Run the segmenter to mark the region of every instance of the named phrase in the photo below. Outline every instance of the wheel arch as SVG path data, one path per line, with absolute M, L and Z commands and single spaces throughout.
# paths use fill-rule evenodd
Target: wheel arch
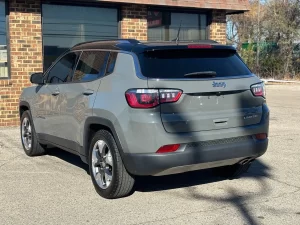
M 83 146 L 82 150 L 81 155 L 84 155 L 87 160 L 89 153 L 89 144 L 92 139 L 94 134 L 98 131 L 102 129 L 109 131 L 113 136 L 115 140 L 120 153 L 120 154 L 125 166 L 126 168 L 126 164 L 124 161 L 125 160 L 124 153 L 127 149 L 127 145 L 126 145 L 125 141 L 120 133 L 116 131 L 114 124 L 109 120 L 104 118 L 98 117 L 90 117 L 86 119 L 84 127 L 83 138 Z
M 22 115 L 26 110 L 30 110 L 30 106 L 28 102 L 24 101 L 21 101 L 19 104 L 19 115 L 20 119 Z

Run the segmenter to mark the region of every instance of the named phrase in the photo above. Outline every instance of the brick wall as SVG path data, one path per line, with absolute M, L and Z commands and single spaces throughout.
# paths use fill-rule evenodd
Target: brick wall
M 40 0 L 9 0 L 9 14 L 10 58 L 11 69 L 10 73 L 11 79 L 7 80 L 0 80 L 0 126 L 9 126 L 18 125 L 19 120 L 18 113 L 18 108 L 19 96 L 23 88 L 30 85 L 29 78 L 30 74 L 34 72 L 41 72 L 43 68 L 42 59 L 42 46 Z
M 210 39 L 211 39 L 223 44 L 226 44 L 226 12 L 223 10 L 213 10 L 212 15 L 212 22 L 210 26 Z
M 121 37 L 124 38 L 132 38 L 143 41 L 148 39 L 147 38 L 147 7 L 144 5 L 136 5 L 130 4 L 132 5 L 128 5 L 122 6 L 121 13 Z
M 132 38 L 137 39 L 142 41 L 147 40 L 147 5 L 135 5 L 131 4 L 131 5 L 122 6 L 121 12 L 122 16 L 121 25 L 121 38 Z M 226 10 L 213 10 L 212 15 L 212 22 L 210 26 L 210 39 L 217 41 L 223 44 L 226 44 Z

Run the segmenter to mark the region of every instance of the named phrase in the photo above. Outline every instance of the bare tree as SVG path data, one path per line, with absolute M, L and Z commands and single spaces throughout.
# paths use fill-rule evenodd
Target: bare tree
M 260 75 L 267 76 L 291 78 L 293 74 L 298 73 L 300 67 L 299 56 L 295 55 L 295 48 L 300 40 L 300 0 L 270 0 L 266 1 L 258 0 L 252 0 L 250 3 L 250 11 L 244 14 L 228 16 L 228 43 L 235 45 L 244 59 L 252 69 L 256 73 L 260 72 Z

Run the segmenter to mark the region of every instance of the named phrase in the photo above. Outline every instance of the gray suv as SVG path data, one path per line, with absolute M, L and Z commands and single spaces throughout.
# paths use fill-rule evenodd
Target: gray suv
M 45 73 L 36 73 L 31 76 L 31 82 L 36 85 L 24 89 L 20 99 L 21 138 L 25 153 L 30 156 L 45 154 L 48 146 L 55 146 L 78 155 L 89 167 L 91 178 L 97 192 L 105 198 L 116 198 L 128 195 L 133 189 L 135 177 L 148 175 L 159 176 L 209 168 L 213 168 L 221 176 L 236 176 L 246 171 L 253 160 L 265 153 L 268 143 L 269 110 L 266 104 L 264 83 L 247 68 L 233 47 L 221 45 L 213 41 L 193 42 L 166 42 L 144 43 L 134 40 L 119 40 L 86 42 L 76 45 L 59 57 Z

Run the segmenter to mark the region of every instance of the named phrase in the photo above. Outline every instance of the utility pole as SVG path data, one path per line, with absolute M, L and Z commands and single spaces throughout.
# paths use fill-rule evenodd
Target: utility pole
M 260 56 L 260 50 L 259 46 L 260 44 L 260 6 L 261 8 L 260 4 L 260 0 L 258 0 L 258 10 L 257 25 L 257 54 L 256 59 L 257 71 L 257 75 L 260 76 L 260 64 L 259 60 Z

